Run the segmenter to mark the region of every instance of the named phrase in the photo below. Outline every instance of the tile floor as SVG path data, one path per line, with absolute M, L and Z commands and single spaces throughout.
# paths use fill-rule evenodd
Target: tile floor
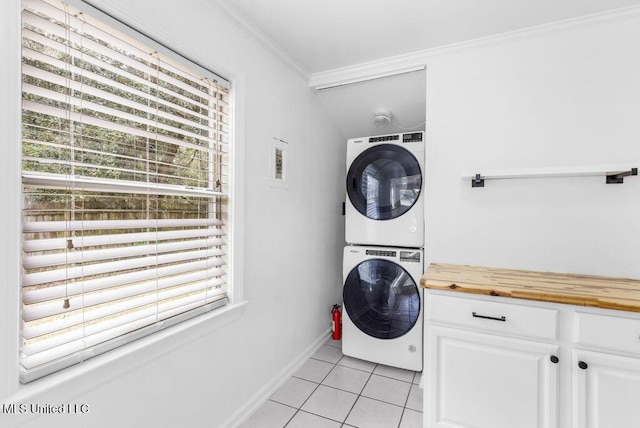
M 421 373 L 386 366 L 342 355 L 340 342 L 329 339 L 278 391 L 242 425 L 242 428 L 331 428 L 347 427 L 368 428 L 422 428 L 422 402 L 423 394 L 418 385 Z

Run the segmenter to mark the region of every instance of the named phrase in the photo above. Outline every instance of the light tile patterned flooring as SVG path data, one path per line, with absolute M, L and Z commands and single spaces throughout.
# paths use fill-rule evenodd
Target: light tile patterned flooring
M 242 428 L 331 428 L 347 427 L 368 428 L 422 428 L 422 405 L 423 393 L 419 386 L 421 373 L 386 366 L 345 356 L 341 353 L 341 342 L 329 339 L 278 391 L 242 425 Z

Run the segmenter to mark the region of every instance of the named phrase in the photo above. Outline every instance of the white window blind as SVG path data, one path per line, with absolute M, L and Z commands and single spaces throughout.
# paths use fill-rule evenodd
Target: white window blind
M 55 0 L 23 0 L 22 92 L 23 217 L 21 382 L 28 382 L 228 302 L 227 268 L 229 248 L 226 234 L 230 185 L 230 84 L 216 75 L 190 71 L 156 51 Z

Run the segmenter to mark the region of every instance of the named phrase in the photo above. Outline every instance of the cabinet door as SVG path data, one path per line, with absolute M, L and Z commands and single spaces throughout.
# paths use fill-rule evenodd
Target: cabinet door
M 636 427 L 640 426 L 640 360 L 602 353 L 575 350 L 573 356 L 573 368 L 574 428 L 611 428 Z
M 557 424 L 558 364 L 552 362 L 558 354 L 558 346 L 549 344 L 434 326 L 428 328 L 425 354 L 428 360 L 426 365 L 429 371 L 424 378 L 425 386 L 425 428 L 555 428 Z

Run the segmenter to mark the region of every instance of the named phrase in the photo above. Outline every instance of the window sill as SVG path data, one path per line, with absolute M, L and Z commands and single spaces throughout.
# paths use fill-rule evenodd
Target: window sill
M 217 330 L 230 323 L 240 319 L 248 302 L 245 300 L 238 303 L 230 304 L 211 312 L 191 319 L 128 344 L 86 361 L 25 385 L 19 385 L 15 394 L 2 401 L 10 403 L 19 403 L 32 401 L 47 402 L 48 393 L 55 397 L 55 402 L 70 401 L 84 393 L 118 378 L 198 339 Z

